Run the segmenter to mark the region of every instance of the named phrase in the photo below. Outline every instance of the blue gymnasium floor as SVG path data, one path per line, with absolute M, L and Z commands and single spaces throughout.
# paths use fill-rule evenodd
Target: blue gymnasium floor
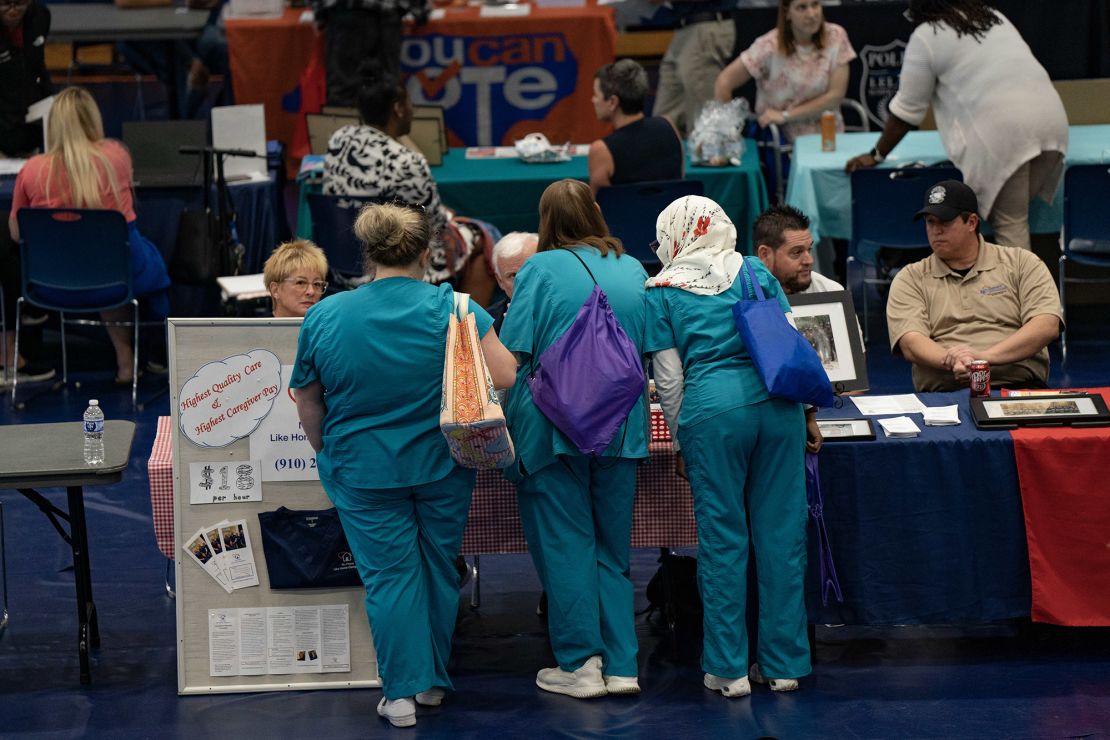
M 111 385 L 112 358 L 105 342 L 77 341 L 70 348 L 82 389 L 31 394 L 25 410 L 13 412 L 5 397 L 0 404 L 0 424 L 77 420 L 90 396 L 99 396 L 109 418 L 133 418 L 138 426 L 130 466 L 122 483 L 86 492 L 95 591 L 103 644 L 93 655 L 91 687 L 78 686 L 73 583 L 69 550 L 34 506 L 14 491 L 0 490 L 5 520 L 10 627 L 0 638 L 0 737 L 39 738 L 451 737 L 806 738 L 1049 738 L 1110 736 L 1110 630 L 1056 628 L 1007 623 L 968 628 L 818 628 L 816 668 L 797 693 L 776 695 L 759 686 L 749 699 L 730 700 L 702 689 L 697 638 L 674 637 L 639 617 L 641 696 L 582 701 L 543 693 L 533 685 L 535 670 L 552 664 L 542 622 L 533 614 L 539 587 L 527 556 L 482 557 L 483 605 L 475 612 L 461 602 L 452 673 L 458 690 L 440 709 L 422 712 L 415 730 L 395 730 L 375 715 L 378 690 L 288 692 L 179 698 L 176 694 L 175 607 L 163 590 L 164 561 L 154 543 L 145 468 L 158 416 L 169 412 L 165 393 L 135 414 L 126 390 Z M 1055 346 L 1052 381 L 1057 386 L 1109 383 L 1110 343 L 1103 307 L 1072 311 L 1070 361 L 1063 369 Z M 868 351 L 874 392 L 902 392 L 910 389 L 908 365 L 890 357 L 877 330 Z M 634 553 L 637 608 L 645 607 L 644 587 L 656 568 L 656 551 Z M 57 334 L 47 330 L 42 357 L 57 357 Z M 156 393 L 160 377 L 148 377 L 140 385 L 144 398 Z M 64 502 L 64 492 L 53 490 L 50 499 Z

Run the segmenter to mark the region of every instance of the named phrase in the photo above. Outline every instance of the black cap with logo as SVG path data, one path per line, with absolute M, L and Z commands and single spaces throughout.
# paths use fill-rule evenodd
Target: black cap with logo
M 978 214 L 978 205 L 977 198 L 973 190 L 962 182 L 955 180 L 945 180 L 928 189 L 925 198 L 924 207 L 913 216 L 915 221 L 928 214 L 932 214 L 943 221 L 951 221 L 964 212 Z

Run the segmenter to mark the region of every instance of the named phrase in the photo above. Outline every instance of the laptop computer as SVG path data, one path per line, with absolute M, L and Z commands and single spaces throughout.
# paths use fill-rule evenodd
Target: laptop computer
M 133 183 L 136 188 L 177 187 L 201 187 L 203 183 L 203 158 L 196 154 L 181 154 L 178 148 L 182 146 L 203 147 L 207 145 L 207 120 L 183 120 L 179 121 L 129 121 L 122 124 L 122 141 L 129 149 L 132 160 L 134 176 Z

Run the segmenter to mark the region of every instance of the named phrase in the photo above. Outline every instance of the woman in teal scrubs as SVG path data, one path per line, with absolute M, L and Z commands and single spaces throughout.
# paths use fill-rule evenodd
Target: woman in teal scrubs
M 752 666 L 751 680 L 771 680 L 774 691 L 797 689 L 797 678 L 811 673 L 803 584 L 806 562 L 806 496 L 804 486 L 804 457 L 807 430 L 801 404 L 770 397 L 734 325 L 732 305 L 753 294 L 742 256 L 735 251 L 736 229 L 718 204 L 695 195 L 677 200 L 658 216 L 657 231 L 662 272 L 647 282 L 648 308 L 645 350 L 654 353 L 655 380 L 665 411 L 677 408 L 677 434 L 693 493 L 699 543 L 699 586 L 704 606 L 703 685 L 730 698 L 750 694 L 746 617 L 749 550 L 755 552 L 759 604 L 757 666 Z M 768 297 L 777 298 L 785 313 L 791 311 L 776 279 L 758 259 L 749 257 L 748 262 Z
M 508 396 L 507 417 L 518 455 L 518 500 L 525 536 L 548 601 L 548 631 L 557 666 L 538 671 L 538 687 L 583 699 L 613 693 L 638 693 L 633 588 L 629 575 L 630 541 L 637 460 L 647 457 L 647 412 L 641 396 L 602 456 L 586 457 L 536 408 L 526 380 L 534 360 L 566 331 L 595 286 L 590 272 L 606 295 L 616 317 L 638 351 L 642 349 L 645 311 L 644 269 L 636 259 L 624 255 L 619 240 L 611 237 L 587 184 L 564 179 L 549 186 L 540 199 L 539 252 L 527 260 L 515 278 L 513 298 L 502 329 L 502 342 L 521 359 L 516 381 Z M 590 367 L 579 369 L 588 378 Z
M 397 205 L 368 205 L 359 215 L 353 230 L 362 242 L 367 267 L 376 267 L 376 280 L 310 307 L 302 325 L 291 383 L 304 431 L 316 452 L 321 482 L 338 511 L 366 590 L 366 605 L 384 691 L 377 712 L 396 726 L 415 725 L 415 704 L 438 705 L 452 685 L 446 671 L 458 600 L 458 577 L 454 563 L 461 543 L 476 473 L 456 465 L 438 428 L 447 327 L 453 308 L 453 289 L 422 282 L 429 255 L 429 225 L 423 211 Z M 482 308 L 470 303 L 494 385 L 502 389 L 513 383 L 517 363 L 491 330 L 492 319 Z

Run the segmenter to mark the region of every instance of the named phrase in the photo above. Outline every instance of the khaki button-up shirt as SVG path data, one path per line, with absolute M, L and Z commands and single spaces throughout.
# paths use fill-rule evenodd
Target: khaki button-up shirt
M 987 243 L 980 235 L 978 259 L 966 276 L 961 276 L 934 255 L 903 268 L 892 281 L 887 304 L 887 320 L 892 351 L 899 353 L 899 341 L 909 332 L 920 332 L 945 348 L 963 344 L 979 348 L 990 347 L 1010 336 L 1036 315 L 1051 314 L 1064 321 L 1055 283 L 1043 261 L 1030 251 Z M 1017 386 L 1030 381 L 1042 384 L 1047 382 L 1049 363 L 1048 350 L 1044 348 L 1031 357 L 1011 364 L 991 366 L 992 382 Z M 915 389 L 919 391 L 948 391 L 962 387 L 949 371 L 914 364 L 912 373 Z

